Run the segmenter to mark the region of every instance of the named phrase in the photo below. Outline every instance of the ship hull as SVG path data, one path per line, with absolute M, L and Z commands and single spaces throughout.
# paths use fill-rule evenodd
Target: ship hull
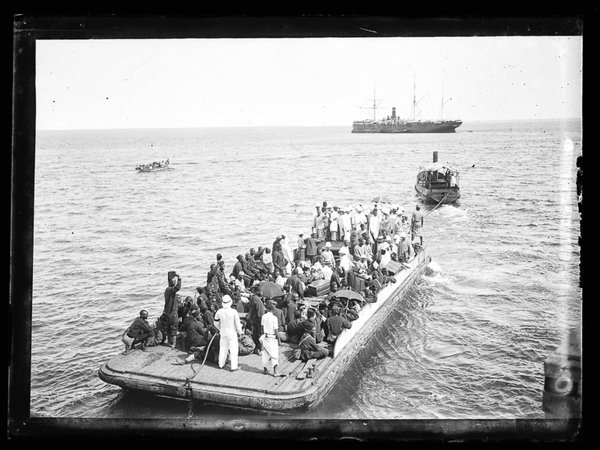
M 352 133 L 396 133 L 400 134 L 411 133 L 455 133 L 457 128 L 462 124 L 462 121 L 413 122 L 406 122 L 400 121 L 389 123 L 378 121 L 380 122 L 354 122 L 353 125 Z
M 443 204 L 447 204 L 456 202 L 460 197 L 460 189 L 457 187 L 433 189 L 429 189 L 426 187 L 416 183 L 415 188 L 417 194 L 422 201 L 426 203 Z

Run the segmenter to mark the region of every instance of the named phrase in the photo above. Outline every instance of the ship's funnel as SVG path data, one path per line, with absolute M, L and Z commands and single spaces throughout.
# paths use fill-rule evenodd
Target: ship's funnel
M 396 108 L 394 107 L 392 107 L 392 119 L 395 120 L 396 118 Z
M 439 162 L 438 161 L 438 151 L 434 151 L 433 154 L 433 163 Z

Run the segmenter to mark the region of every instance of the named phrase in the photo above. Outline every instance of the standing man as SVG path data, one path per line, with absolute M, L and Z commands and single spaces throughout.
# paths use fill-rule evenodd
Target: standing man
M 306 239 L 306 257 L 313 265 L 316 261 L 317 249 L 318 243 L 320 240 L 316 238 L 316 234 L 311 232 L 311 236 Z
M 371 212 L 368 217 L 368 230 L 371 242 L 376 243 L 379 236 L 380 230 L 380 218 L 377 206 L 375 206 Z
M 250 295 L 249 304 L 248 320 L 249 320 L 252 332 L 252 338 L 255 344 L 255 348 L 254 353 L 259 354 L 260 352 L 261 344 L 259 339 L 261 334 L 261 323 L 262 317 L 265 312 L 265 306 L 261 298 L 257 295 L 256 290 Z
M 277 331 L 279 326 L 277 317 L 273 314 L 274 306 L 273 302 L 271 300 L 267 300 L 265 307 L 266 311 L 261 320 L 261 327 L 264 338 L 262 345 L 262 359 L 264 374 L 268 374 L 269 372 L 267 366 L 270 360 L 273 368 L 273 376 L 278 377 L 283 375 L 278 373 L 277 369 L 279 357 L 279 345 L 281 345 L 281 339 Z
M 227 277 L 225 273 L 225 262 L 221 259 L 217 265 L 217 269 L 215 277 L 216 278 L 217 290 L 215 290 L 217 297 L 217 303 L 220 309 L 223 295 L 230 295 L 231 291 L 228 285 Z
M 328 266 L 333 269 L 336 265 L 335 258 L 333 253 L 331 249 L 333 247 L 332 246 L 331 242 L 326 242 L 325 247 L 326 248 L 322 251 L 323 263 L 323 264 Z
M 347 208 L 346 210 L 341 210 L 340 213 L 341 215 L 339 219 L 341 232 L 341 236 L 342 240 L 350 240 L 352 229 L 352 221 L 350 212 Z
M 307 246 L 306 242 L 304 238 L 304 233 L 300 233 L 298 236 L 297 245 L 297 260 L 300 261 L 305 261 L 306 257 L 306 246 Z
M 399 236 L 400 240 L 398 244 L 397 251 L 397 255 L 399 262 L 407 262 L 411 260 L 414 253 L 414 250 L 411 242 L 407 238 L 407 233 L 401 232 Z
M 215 324 L 218 329 L 220 334 L 218 363 L 220 368 L 223 369 L 227 360 L 228 352 L 230 360 L 230 368 L 231 372 L 239 370 L 238 361 L 239 346 L 238 339 L 243 333 L 241 323 L 237 309 L 231 308 L 232 302 L 232 298 L 228 295 L 224 295 L 222 301 L 222 308 L 217 311 L 215 315 Z
M 178 333 L 179 316 L 178 315 L 178 304 L 176 294 L 181 289 L 181 278 L 177 275 L 175 271 L 168 271 L 168 286 L 165 290 L 164 295 L 165 303 L 163 313 L 168 316 L 169 322 L 168 334 L 169 338 L 169 344 L 171 348 L 175 348 L 176 344 L 176 340 Z
M 294 259 L 293 252 L 289 244 L 287 237 L 283 234 L 280 243 L 282 252 L 284 257 L 287 261 L 286 266 L 286 270 L 285 274 L 291 273 L 292 265 Z
M 333 241 L 338 241 L 338 234 L 339 226 L 338 221 L 339 217 L 338 208 L 337 206 L 334 206 L 330 216 L 330 224 L 329 228 L 330 232 L 330 240 Z
M 420 245 L 423 246 L 422 227 L 423 229 L 424 218 L 423 214 L 420 210 L 420 206 L 416 204 L 416 209 L 412 215 L 412 235 L 414 239 L 418 237 L 420 241 Z

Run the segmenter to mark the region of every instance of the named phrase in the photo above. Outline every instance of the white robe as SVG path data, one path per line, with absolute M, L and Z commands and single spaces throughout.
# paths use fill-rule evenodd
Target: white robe
M 222 308 L 216 311 L 214 318 L 215 320 L 215 326 L 220 330 L 219 367 L 223 368 L 226 362 L 228 353 L 230 357 L 231 369 L 233 370 L 238 368 L 238 355 L 239 351 L 238 334 L 243 334 L 240 318 L 237 310 L 231 308 L 231 303 L 224 303 Z
M 263 367 L 266 367 L 270 360 L 273 367 L 278 364 L 279 348 L 279 344 L 277 338 L 273 337 L 265 337 L 265 338 L 262 344 L 263 348 L 262 353 L 262 359 Z M 273 313 L 269 311 L 264 314 L 261 319 L 261 325 L 265 334 L 271 336 L 276 334 L 278 327 L 278 322 L 277 317 L 273 315 Z

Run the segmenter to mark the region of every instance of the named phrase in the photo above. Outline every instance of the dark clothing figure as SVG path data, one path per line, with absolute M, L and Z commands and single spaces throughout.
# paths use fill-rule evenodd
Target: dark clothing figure
M 340 276 L 337 271 L 334 271 L 331 276 L 330 281 L 330 290 L 331 292 L 335 292 L 341 288 L 342 286 L 342 281 Z
M 186 330 L 187 334 L 186 339 L 186 350 L 189 351 L 190 347 L 197 347 L 206 345 L 207 343 L 204 337 L 206 331 L 202 323 L 199 319 L 199 314 L 194 315 L 188 323 Z
M 273 261 L 274 269 L 279 270 L 282 275 L 287 273 L 286 272 L 287 261 L 283 254 L 281 250 L 281 247 L 278 247 L 273 253 L 273 257 L 272 255 Z
M 214 276 L 216 273 L 217 267 L 216 269 L 216 264 L 211 264 L 209 272 L 207 274 L 207 284 L 209 284 L 212 280 Z
M 339 335 L 345 328 L 349 329 L 353 326 L 347 319 L 340 316 L 338 307 L 334 306 L 332 309 L 332 316 L 328 318 L 327 322 L 328 326 L 328 334 L 326 338 L 327 342 L 333 344 Z
M 151 326 L 148 321 L 138 316 L 131 324 L 127 333 L 129 337 L 134 339 L 132 344 L 132 348 L 138 343 L 142 343 L 142 348 L 145 348 L 147 339 L 154 336 L 154 332 Z
M 318 244 L 321 241 L 312 236 L 311 236 L 306 239 L 306 257 L 313 265 L 316 260 Z
M 297 293 L 300 299 L 304 299 L 304 291 L 303 284 L 304 284 L 296 274 L 292 274 L 286 281 L 285 285 L 291 286 L 290 287 L 292 294 L 293 292 Z
M 178 333 L 179 316 L 178 313 L 178 305 L 176 293 L 181 289 L 181 278 L 177 275 L 175 271 L 168 271 L 168 286 L 165 290 L 164 294 L 165 302 L 163 313 L 167 315 L 169 319 L 169 328 L 168 333 L 169 339 L 169 343 L 174 349 L 176 342 L 176 337 Z
M 250 298 L 250 307 L 248 315 L 248 319 L 252 330 L 252 338 L 256 346 L 256 350 L 261 349 L 261 345 L 259 340 L 261 333 L 261 323 L 262 317 L 265 312 L 265 307 L 263 302 L 261 298 L 255 294 L 252 294 Z
M 324 335 L 322 325 L 322 320 L 321 315 L 311 308 L 309 311 L 309 316 L 306 322 L 310 322 L 314 328 L 313 332 L 313 336 L 316 342 L 319 343 L 323 341 Z
M 196 302 L 200 310 L 201 311 L 205 311 L 209 306 L 209 302 L 208 297 L 205 293 L 201 293 L 197 299 Z
M 283 236 L 278 236 L 273 243 L 271 250 L 272 254 L 274 255 L 278 247 L 281 251 L 281 246 L 280 242 L 283 238 Z
M 278 331 L 283 332 L 285 329 L 285 319 L 283 311 L 275 306 L 274 306 L 272 311 L 273 315 L 277 318 L 278 322 Z
M 258 277 L 260 273 L 260 269 L 259 269 L 255 260 L 251 254 L 247 252 L 246 257 L 243 266 L 244 267 L 246 272 L 250 277 L 254 278 Z
M 165 313 L 162 313 L 157 322 L 157 327 L 161 334 L 161 338 L 159 344 L 163 344 L 168 337 L 169 335 L 169 327 L 170 329 L 169 321 L 170 323 L 169 315 Z
M 296 302 L 291 298 L 284 300 L 283 307 L 285 322 L 286 325 L 290 323 L 294 318 L 295 317 L 295 313 L 297 310 Z
M 325 358 L 329 353 L 328 349 L 322 347 L 318 345 L 314 337 L 309 333 L 305 332 L 302 337 L 299 343 L 299 347 L 301 351 L 301 357 L 302 361 L 307 361 L 314 358 L 319 359 Z
M 237 260 L 233 267 L 231 274 L 232 275 L 237 279 L 239 276 L 240 272 L 245 272 L 243 266 L 242 258 L 241 255 L 238 255 Z
M 292 321 L 288 323 L 287 328 L 287 341 L 293 343 L 298 343 L 302 334 L 304 333 L 305 329 L 303 323 L 300 319 L 300 311 L 297 311 L 296 317 Z
M 214 323 L 214 313 L 212 309 L 208 309 L 204 312 L 203 317 L 203 322 L 205 330 L 214 332 L 212 333 L 215 334 L 219 331 L 218 330 Z
M 221 295 L 217 297 L 217 302 L 219 305 L 219 309 L 221 306 L 221 299 L 222 295 L 231 295 L 231 291 L 228 285 L 227 278 L 224 271 L 224 266 L 220 266 L 217 271 L 215 276 L 217 280 L 218 286 L 218 291 Z

